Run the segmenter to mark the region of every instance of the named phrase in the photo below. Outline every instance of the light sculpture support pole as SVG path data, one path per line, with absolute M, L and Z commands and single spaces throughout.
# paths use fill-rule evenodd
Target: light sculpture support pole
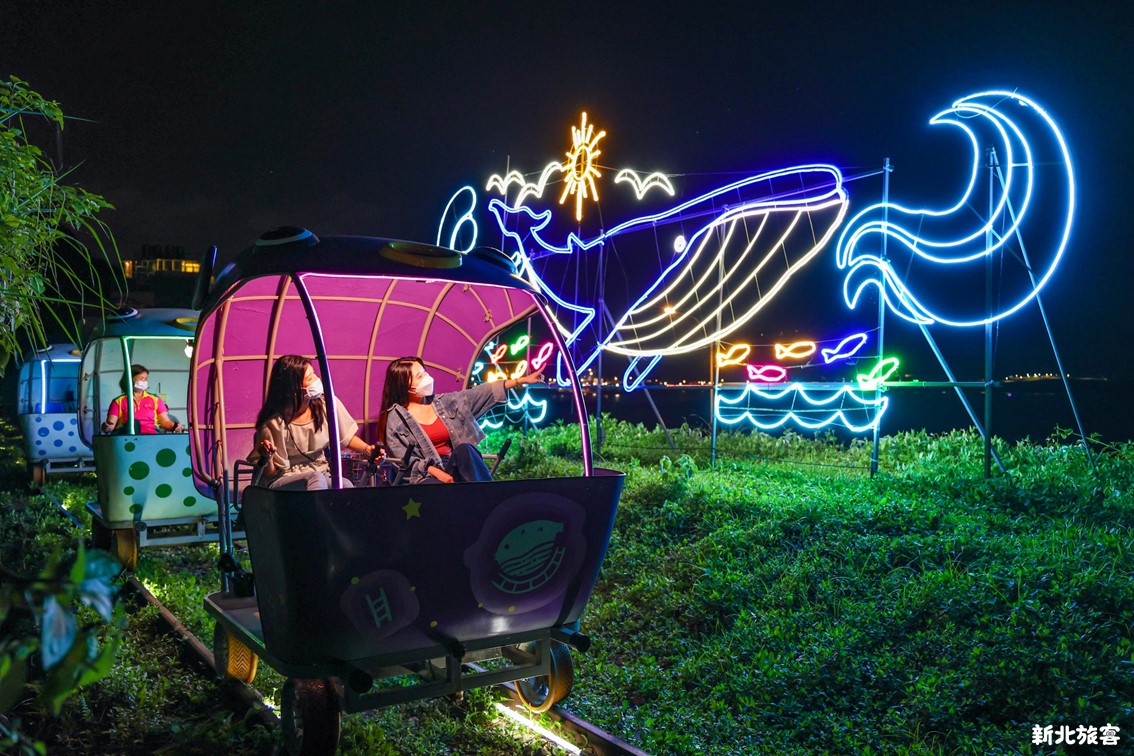
M 711 412 L 712 422 L 710 467 L 715 467 L 716 452 L 718 431 L 717 399 L 719 391 L 719 368 L 716 356 L 720 351 L 720 342 L 719 338 L 712 344 L 710 350 L 710 377 L 712 382 L 711 397 Z M 718 307 L 716 317 L 716 330 L 719 335 L 721 329 L 721 310 L 723 306 L 723 285 L 718 287 Z M 718 261 L 718 275 L 722 285 L 724 278 L 724 265 L 723 256 Z
M 1097 473 L 1097 466 L 1088 442 L 1077 406 L 1074 400 L 1068 378 L 1061 359 L 1041 296 L 1037 290 L 1036 295 L 1036 302 L 1048 336 L 1059 373 L 1073 414 L 1083 447 L 1092 470 Z M 1020 247 L 1021 256 L 1033 287 L 1036 287 L 1035 273 L 1030 263 L 1024 242 L 1018 228 L 1015 234 Z M 993 169 L 1003 188 L 1005 181 L 1001 168 L 993 155 Z M 1014 207 L 1009 203 L 1008 210 L 1015 222 L 1016 216 Z
M 595 440 L 596 450 L 600 452 L 605 439 L 605 435 L 602 425 L 601 413 L 603 381 L 603 349 L 599 349 L 597 359 L 596 410 L 595 416 L 596 422 L 596 436 Z M 604 273 L 604 244 L 600 244 L 598 248 L 598 306 L 600 313 L 606 310 L 604 295 L 605 278 Z M 596 324 L 598 331 L 598 344 L 603 343 L 603 320 L 600 316 Z M 578 266 L 576 266 L 576 275 L 578 275 Z
M 885 291 L 886 280 L 883 276 L 880 281 L 880 286 L 878 306 L 878 354 L 880 360 L 884 353 L 884 330 L 886 302 Z M 888 224 L 889 212 L 889 188 L 890 174 L 893 169 L 888 157 L 884 159 L 883 170 L 883 222 Z M 872 436 L 872 451 L 870 465 L 870 471 L 871 477 L 878 472 L 880 451 L 880 431 L 881 421 L 874 424 Z M 883 235 L 882 239 L 881 258 L 884 265 L 887 259 L 887 245 L 888 235 Z M 875 402 L 882 400 L 883 382 L 879 382 L 875 389 Z
M 668 444 L 674 452 L 677 452 L 676 444 L 656 404 L 648 387 L 643 385 L 636 390 L 644 394 L 655 416 L 667 439 Z M 601 315 L 606 318 L 609 325 L 612 329 L 616 328 L 617 323 L 609 308 L 604 305 L 601 311 Z
M 984 477 L 988 480 L 991 476 L 991 463 L 993 416 L 993 321 L 992 317 L 993 307 L 993 258 L 989 254 L 985 260 L 985 300 L 987 321 L 984 327 L 984 386 L 983 390 L 985 431 L 984 438 Z M 993 218 L 995 210 L 993 194 L 994 184 L 994 175 L 993 168 L 996 163 L 996 149 L 991 147 L 988 151 L 988 164 L 989 172 L 988 183 L 989 219 Z M 990 223 L 985 233 L 986 249 L 992 249 L 995 242 L 993 228 Z
M 963 393 L 962 384 L 957 381 L 952 371 L 928 330 L 927 325 L 919 322 L 919 328 L 938 360 L 948 379 L 949 383 L 954 389 L 967 412 L 974 426 L 986 440 L 988 435 L 971 404 Z M 995 449 L 990 447 L 991 455 L 996 462 L 1001 472 L 1008 472 Z

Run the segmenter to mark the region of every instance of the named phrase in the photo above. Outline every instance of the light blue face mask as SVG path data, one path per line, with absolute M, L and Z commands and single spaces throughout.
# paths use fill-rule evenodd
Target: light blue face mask
M 306 394 L 310 401 L 320 398 L 324 393 L 324 388 L 320 378 L 316 377 L 306 388 Z

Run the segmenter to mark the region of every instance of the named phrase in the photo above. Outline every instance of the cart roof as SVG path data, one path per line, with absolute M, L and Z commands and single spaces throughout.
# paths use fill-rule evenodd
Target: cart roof
M 417 242 L 374 237 L 350 236 L 318 237 L 305 229 L 288 227 L 264 234 L 252 247 L 246 249 L 220 271 L 201 304 L 203 311 L 213 309 L 224 299 L 230 289 L 241 281 L 273 274 L 310 273 L 356 277 L 432 278 L 461 283 L 478 283 L 522 289 L 535 293 L 536 289 L 516 273 L 511 261 L 500 252 L 486 248 L 475 249 L 467 254 Z
M 420 356 L 435 379 L 437 394 L 467 388 L 488 340 L 532 316 L 542 318 L 560 357 L 564 348 L 537 291 L 515 273 L 510 261 L 496 250 L 474 250 L 467 254 L 420 243 L 367 237 L 317 237 L 305 230 L 289 228 L 269 233 L 222 270 L 204 298 L 191 371 L 190 416 L 192 420 L 194 467 L 200 480 L 213 480 L 251 450 L 256 417 L 263 403 L 272 366 L 281 355 L 298 354 L 313 362 L 333 400 L 342 404 L 358 422 L 364 439 L 374 441 L 386 370 L 391 361 L 407 356 Z M 576 386 L 578 416 L 585 417 Z M 572 375 L 569 359 L 564 368 Z
M 191 339 L 197 326 L 198 313 L 192 309 L 170 308 L 147 308 L 143 309 L 130 309 L 115 315 L 110 315 L 95 324 L 87 342 L 102 338 L 135 337 L 177 337 Z

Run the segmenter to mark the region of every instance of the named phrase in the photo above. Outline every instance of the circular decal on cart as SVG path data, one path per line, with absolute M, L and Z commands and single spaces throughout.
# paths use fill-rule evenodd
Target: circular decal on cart
M 586 540 L 582 533 L 586 511 L 572 500 L 552 494 L 518 495 L 498 505 L 488 517 L 476 542 L 465 551 L 464 562 L 471 571 L 471 590 L 485 610 L 498 615 L 520 614 L 538 609 L 563 597 L 570 582 L 576 575 L 586 553 Z

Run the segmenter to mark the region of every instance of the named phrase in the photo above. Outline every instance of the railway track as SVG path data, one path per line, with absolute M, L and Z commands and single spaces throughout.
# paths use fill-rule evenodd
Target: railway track
M 569 753 L 590 756 L 649 756 L 645 752 L 557 706 L 553 706 L 545 715 L 555 723 L 562 734 L 554 732 L 531 719 L 514 686 L 509 683 L 500 687 L 507 692 L 508 700 L 497 704 L 497 710 L 504 716 L 523 726 L 555 746 Z M 131 576 L 126 583 L 128 589 L 141 600 L 155 607 L 169 631 L 181 638 L 183 643 L 211 670 L 215 669 L 214 655 L 211 649 L 197 637 L 135 576 Z M 263 723 L 274 728 L 279 726 L 279 719 L 254 686 L 230 679 L 217 682 L 233 694 L 244 707 Z
M 504 716 L 529 730 L 556 747 L 569 753 L 590 756 L 650 756 L 647 753 L 558 706 L 554 706 L 543 715 L 554 722 L 559 732 L 554 732 L 533 720 L 522 703 L 514 685 L 507 683 L 497 687 L 506 692 L 507 700 L 496 704 L 497 710 Z M 178 637 L 208 670 L 215 670 L 215 659 L 212 649 L 202 641 L 182 622 L 135 576 L 131 575 L 126 582 L 126 588 L 134 597 L 154 607 L 170 633 Z M 217 684 L 229 692 L 251 717 L 272 729 L 280 728 L 280 720 L 255 687 L 233 679 L 217 679 Z M 58 511 L 76 525 L 82 525 L 59 500 L 41 488 L 38 492 L 51 500 Z

